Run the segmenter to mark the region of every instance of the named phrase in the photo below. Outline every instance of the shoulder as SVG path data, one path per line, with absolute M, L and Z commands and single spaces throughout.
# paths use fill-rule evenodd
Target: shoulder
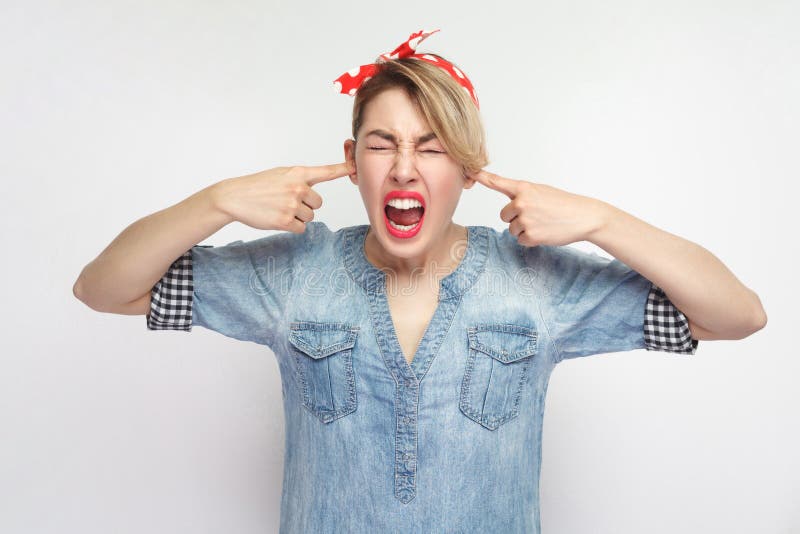
M 359 227 L 351 226 L 336 229 L 332 229 L 325 223 L 321 221 L 308 221 L 306 225 L 305 231 L 300 233 L 288 232 L 283 232 L 265 237 L 255 242 L 256 248 L 260 245 L 273 250 L 276 243 L 282 246 L 296 258 L 311 261 L 317 260 L 325 262 L 333 261 L 344 250 L 348 236 Z
M 274 232 L 270 234 L 250 240 L 236 240 L 219 246 L 205 245 L 196 245 L 192 247 L 192 256 L 197 260 L 225 259 L 230 260 L 237 258 L 244 260 L 259 261 L 268 258 L 282 258 L 286 260 L 295 260 L 302 256 L 321 252 L 334 241 L 338 238 L 341 231 L 333 232 L 322 222 L 316 221 L 311 221 L 306 224 L 306 230 L 300 233 L 285 231 Z
M 619 269 L 626 269 L 624 265 L 612 258 L 601 255 L 594 251 L 586 251 L 572 245 L 555 246 L 551 245 L 537 245 L 532 247 L 521 245 L 507 228 L 500 230 L 489 227 L 483 227 L 488 233 L 490 244 L 490 251 L 500 263 L 519 265 L 532 269 L 540 276 L 548 274 L 557 276 L 580 270 L 596 271 L 610 266 Z
M 291 249 L 295 249 L 299 252 L 306 250 L 312 250 L 317 246 L 325 245 L 338 237 L 342 230 L 335 232 L 331 231 L 325 223 L 320 221 L 311 221 L 306 223 L 305 231 L 301 232 L 296 232 L 282 231 L 273 233 L 269 235 L 246 242 L 240 240 L 230 244 L 237 244 L 246 246 L 255 251 L 263 249 L 270 249 L 278 247 L 283 247 Z
M 556 250 L 563 247 L 555 247 L 543 245 L 532 247 L 528 247 L 520 244 L 515 236 L 511 234 L 508 228 L 500 230 L 492 227 L 480 226 L 480 230 L 486 232 L 488 238 L 490 255 L 495 257 L 496 261 L 503 263 L 515 263 L 534 264 L 541 263 L 544 257 L 558 256 L 564 254 L 570 254 L 569 251 L 564 252 Z

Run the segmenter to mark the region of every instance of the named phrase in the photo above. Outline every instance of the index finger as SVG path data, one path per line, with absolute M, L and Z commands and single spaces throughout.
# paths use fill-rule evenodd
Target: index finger
M 504 194 L 513 199 L 517 193 L 517 181 L 494 174 L 484 170 L 481 170 L 471 175 L 473 179 L 489 188 L 499 191 Z
M 301 167 L 300 177 L 310 186 L 314 185 L 321 182 L 335 179 L 352 173 L 354 170 L 348 162 L 329 165 Z

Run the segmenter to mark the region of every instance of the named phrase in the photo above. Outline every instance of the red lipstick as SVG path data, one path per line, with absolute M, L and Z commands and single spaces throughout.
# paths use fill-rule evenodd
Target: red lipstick
M 386 194 L 384 198 L 384 221 L 388 232 L 392 235 L 399 238 L 410 238 L 416 235 L 420 230 L 423 224 L 426 205 L 424 198 L 421 194 L 415 191 L 401 190 L 394 190 Z M 418 222 L 411 228 L 407 230 L 402 230 L 393 226 L 386 214 L 386 206 L 389 201 L 395 198 L 412 198 L 420 202 L 423 208 L 423 212 Z

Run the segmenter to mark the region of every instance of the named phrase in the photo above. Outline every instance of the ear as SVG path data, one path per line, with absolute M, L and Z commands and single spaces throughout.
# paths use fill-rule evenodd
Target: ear
M 344 150 L 345 160 L 352 165 L 356 172 L 349 174 L 350 179 L 353 184 L 358 185 L 357 171 L 355 153 L 355 141 L 352 139 L 347 139 L 344 143 Z
M 464 180 L 464 184 L 463 185 L 464 189 L 469 189 L 473 187 L 476 182 L 476 180 L 475 179 L 470 177 L 464 172 L 462 175 Z

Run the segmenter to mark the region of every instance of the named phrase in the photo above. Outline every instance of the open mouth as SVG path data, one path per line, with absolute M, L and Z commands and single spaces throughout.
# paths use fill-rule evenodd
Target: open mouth
M 417 233 L 421 226 L 423 221 L 425 208 L 423 203 L 418 195 L 400 197 L 398 196 L 390 196 L 384 207 L 385 219 L 388 231 L 393 235 L 400 237 L 411 237 Z

